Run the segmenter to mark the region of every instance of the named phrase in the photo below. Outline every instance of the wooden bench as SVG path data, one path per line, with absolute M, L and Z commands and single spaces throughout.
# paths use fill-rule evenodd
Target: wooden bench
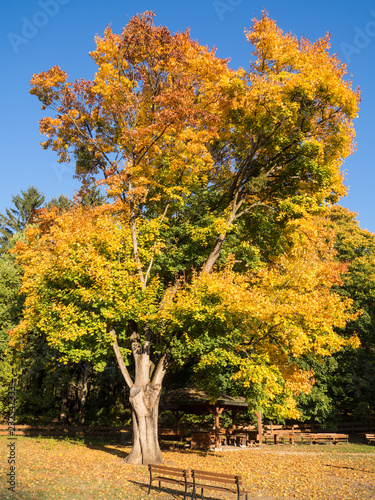
M 348 444 L 348 440 L 349 436 L 348 434 L 335 434 L 333 437 L 333 444 L 338 444 L 336 443 L 342 442 Z
M 365 437 L 367 444 L 375 444 L 375 434 L 365 434 Z
M 241 476 L 235 475 L 216 473 L 198 470 L 192 470 L 193 486 L 193 492 L 192 499 L 195 500 L 197 497 L 197 489 L 201 489 L 201 499 L 204 499 L 204 490 L 206 489 L 225 492 L 228 493 L 233 493 L 237 495 L 237 500 L 240 500 L 240 495 L 245 495 L 248 500 L 248 492 L 243 489 Z
M 284 432 L 280 434 L 275 434 L 275 444 L 279 444 L 277 443 L 280 441 L 280 437 L 281 439 L 284 444 L 287 443 L 291 445 L 294 445 L 295 443 L 295 436 L 293 432 Z M 278 439 L 276 439 L 276 436 L 278 436 Z
M 191 478 L 190 472 L 185 469 L 183 469 L 167 466 L 156 464 L 149 464 L 150 481 L 149 485 L 148 494 L 150 493 L 153 480 L 159 482 L 159 491 L 161 488 L 161 483 L 164 482 L 182 486 L 184 487 L 184 500 L 185 500 L 187 492 L 188 486 L 192 486 Z
M 305 439 L 309 440 L 310 444 L 326 443 L 327 444 L 336 444 L 340 442 L 343 442 L 348 443 L 348 437 L 350 437 L 346 434 L 328 433 L 310 433 L 305 436 Z
M 263 434 L 262 438 L 266 444 L 274 442 L 275 438 L 275 435 L 271 433 L 267 432 Z

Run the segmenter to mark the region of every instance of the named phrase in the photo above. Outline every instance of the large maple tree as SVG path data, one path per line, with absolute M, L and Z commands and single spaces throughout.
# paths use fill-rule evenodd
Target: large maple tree
M 167 28 L 154 25 L 151 12 L 133 17 L 120 35 L 107 28 L 103 37 L 96 37 L 96 50 L 90 54 L 99 67 L 93 81 L 80 80 L 70 84 L 64 71 L 56 67 L 32 77 L 32 92 L 54 115 L 41 119 L 41 130 L 48 138 L 43 147 L 55 150 L 61 162 L 76 159 L 76 176 L 81 179 L 83 192 L 96 182 L 107 190 L 107 203 L 99 208 L 85 210 L 78 207 L 58 217 L 53 211 L 42 215 L 38 227 L 29 230 L 29 243 L 17 248 L 25 271 L 24 292 L 28 294 L 24 322 L 13 334 L 22 343 L 31 323 L 38 326 L 67 357 L 78 359 L 86 357 L 99 366 L 108 354 L 108 346 L 114 349 L 121 370 L 130 389 L 130 401 L 133 412 L 133 449 L 127 461 L 145 463 L 162 461 L 157 438 L 158 403 L 163 379 L 177 352 L 176 345 L 187 336 L 182 325 L 179 330 L 166 312 L 187 290 L 186 285 L 212 280 L 222 282 L 222 274 L 232 261 L 233 282 L 246 290 L 246 270 L 261 260 L 257 241 L 265 236 L 263 230 L 281 227 L 290 219 L 316 213 L 345 193 L 340 166 L 353 149 L 353 119 L 357 114 L 359 95 L 345 78 L 345 67 L 329 51 L 329 36 L 312 43 L 282 32 L 266 13 L 245 34 L 255 48 L 249 70 L 233 70 L 211 50 L 192 40 L 188 32 L 171 34 Z M 128 372 L 126 356 L 133 355 L 135 372 Z M 328 335 L 320 329 L 317 338 Z M 338 313 L 346 314 L 344 303 Z

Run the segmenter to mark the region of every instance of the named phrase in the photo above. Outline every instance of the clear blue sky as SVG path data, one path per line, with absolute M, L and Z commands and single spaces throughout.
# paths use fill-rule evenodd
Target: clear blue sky
M 119 32 L 133 14 L 151 10 L 156 13 L 156 24 L 166 25 L 173 33 L 189 27 L 193 38 L 205 45 L 216 46 L 218 57 L 231 58 L 231 67 L 248 67 L 252 48 L 245 40 L 244 27 L 250 28 L 252 17 L 260 17 L 265 9 L 284 31 L 290 31 L 299 36 L 304 35 L 312 40 L 322 37 L 327 31 L 331 33 L 332 53 L 337 53 L 342 61 L 347 63 L 349 74 L 355 86 L 360 86 L 362 93 L 360 116 L 355 122 L 357 137 L 357 151 L 343 164 L 350 195 L 340 201 L 342 205 L 357 213 L 361 227 L 375 232 L 375 200 L 374 193 L 375 177 L 374 132 L 375 98 L 375 7 L 373 0 L 359 0 L 355 2 L 347 0 L 244 0 L 132 0 L 2 0 L 0 10 L 1 56 L 2 68 L 0 80 L 1 118 L 0 146 L 1 152 L 0 213 L 11 205 L 12 196 L 34 184 L 50 199 L 61 194 L 71 197 L 79 185 L 73 179 L 73 165 L 62 166 L 57 164 L 54 152 L 41 150 L 38 122 L 44 115 L 36 97 L 29 95 L 31 75 L 58 65 L 68 73 L 70 78 L 93 78 L 95 66 L 88 54 L 94 47 L 94 34 L 102 35 L 106 25 L 111 24 L 114 31 Z

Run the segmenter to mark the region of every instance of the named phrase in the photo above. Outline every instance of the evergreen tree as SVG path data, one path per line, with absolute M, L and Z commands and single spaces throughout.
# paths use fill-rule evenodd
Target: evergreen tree
M 101 193 L 99 188 L 94 186 L 82 197 L 81 203 L 86 206 L 96 206 L 100 205 L 104 203 L 105 198 Z
M 46 204 L 46 208 L 50 209 L 54 206 L 57 207 L 60 213 L 63 211 L 68 211 L 72 204 L 72 201 L 64 195 L 62 193 L 58 198 L 54 197 L 47 203 Z
M 12 197 L 13 207 L 6 209 L 6 214 L 0 214 L 0 254 L 3 255 L 5 250 L 9 248 L 9 241 L 12 236 L 18 232 L 23 230 L 29 221 L 34 211 L 39 208 L 43 204 L 45 197 L 36 187 L 30 186 L 25 191 L 21 189 L 21 194 Z

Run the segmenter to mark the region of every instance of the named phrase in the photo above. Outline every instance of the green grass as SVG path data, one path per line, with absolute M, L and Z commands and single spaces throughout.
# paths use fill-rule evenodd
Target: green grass
M 375 446 L 371 446 L 369 445 L 356 442 L 349 442 L 348 444 L 342 443 L 337 444 L 333 445 L 321 444 L 314 444 L 310 445 L 297 442 L 295 445 L 262 445 L 266 447 L 271 450 L 280 449 L 298 452 L 312 452 L 317 453 L 340 454 L 348 454 L 356 453 L 375 454 Z

